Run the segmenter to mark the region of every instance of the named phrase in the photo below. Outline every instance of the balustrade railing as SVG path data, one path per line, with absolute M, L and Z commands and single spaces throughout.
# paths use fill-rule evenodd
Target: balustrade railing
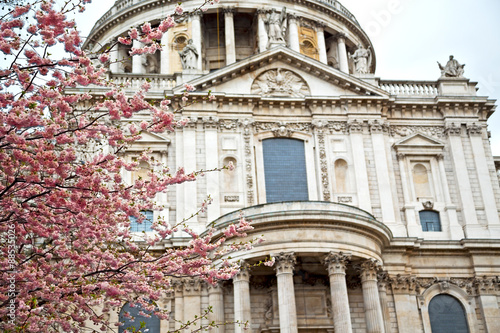
M 151 85 L 150 90 L 168 90 L 173 88 L 177 85 L 177 81 L 174 75 L 148 74 L 139 74 L 117 73 L 115 74 L 111 74 L 111 79 L 117 84 L 122 84 L 126 85 L 131 88 L 139 88 L 147 79 Z
M 392 95 L 417 96 L 422 96 L 433 97 L 438 95 L 437 82 L 427 81 L 380 81 L 380 88 L 388 92 Z

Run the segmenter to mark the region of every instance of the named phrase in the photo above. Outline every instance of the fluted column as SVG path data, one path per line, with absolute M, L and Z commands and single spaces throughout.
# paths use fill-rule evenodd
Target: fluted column
M 346 280 L 346 274 L 345 272 L 347 264 L 351 258 L 352 255 L 341 252 L 337 253 L 331 252 L 325 257 L 325 263 L 327 266 L 330 282 L 330 286 L 332 309 L 333 318 L 335 333 L 351 333 L 352 329 Z
M 259 41 L 258 42 L 259 48 L 259 52 L 264 52 L 267 48 L 268 41 L 268 37 L 265 25 L 265 17 L 266 13 L 264 9 L 259 9 L 257 10 L 258 20 L 258 37 Z
M 222 324 L 225 322 L 224 315 L 224 307 L 223 292 L 222 288 L 220 284 L 214 285 L 208 285 L 208 294 L 209 304 L 212 308 L 212 312 L 208 314 L 209 323 L 221 324 L 211 329 L 211 332 L 216 333 L 224 333 L 225 329 L 225 325 Z
M 385 333 L 383 317 L 379 296 L 377 282 L 377 274 L 380 269 L 380 263 L 376 260 L 370 259 L 363 262 L 360 268 L 365 314 L 367 329 L 367 333 Z
M 298 35 L 297 19 L 295 15 L 289 15 L 288 18 L 289 25 L 288 30 L 288 35 L 289 39 L 288 42 L 289 44 L 289 48 L 295 51 L 300 52 L 299 34 Z
M 324 25 L 319 23 L 316 27 L 317 38 L 319 55 L 319 61 L 325 64 L 327 64 L 327 55 L 325 39 L 324 34 Z
M 248 323 L 246 327 L 250 328 L 251 322 L 250 294 L 249 283 L 249 279 L 250 277 L 248 265 L 244 263 L 241 268 L 239 273 L 233 277 L 234 295 L 234 309 L 235 329 L 235 333 L 241 333 L 246 332 L 244 323 Z
M 197 63 L 197 70 L 202 70 L 202 57 L 203 59 L 202 50 L 202 44 L 201 19 L 201 14 L 199 13 L 192 13 L 191 16 L 191 37 L 193 41 L 194 46 L 198 52 Z
M 277 279 L 278 291 L 279 316 L 280 328 L 280 333 L 298 333 L 297 321 L 295 297 L 294 291 L 293 272 L 296 261 L 296 255 L 292 252 L 286 253 L 282 253 L 272 256 L 276 259 L 275 267 Z
M 143 60 L 143 55 L 133 55 L 132 58 L 132 73 L 137 74 L 142 74 L 143 72 L 143 64 L 142 66 Z M 133 48 L 140 48 L 143 46 L 142 43 L 137 40 L 133 40 Z
M 345 42 L 346 35 L 342 34 L 338 34 L 337 37 L 338 48 L 339 62 L 339 68 L 342 72 L 349 73 L 349 70 L 347 53 Z
M 225 28 L 225 36 L 226 58 L 226 65 L 233 64 L 236 60 L 235 42 L 234 21 L 234 8 L 224 8 Z

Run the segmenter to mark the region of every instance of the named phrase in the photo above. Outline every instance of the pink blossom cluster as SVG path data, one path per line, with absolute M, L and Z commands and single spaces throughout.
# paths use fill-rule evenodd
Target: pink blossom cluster
M 146 81 L 134 95 L 126 94 L 121 87 L 106 79 L 106 67 L 95 68 L 93 59 L 105 63 L 109 61 L 109 50 L 99 54 L 88 54 L 81 49 L 82 40 L 72 21 L 66 19 L 67 10 L 78 10 L 91 0 L 71 0 L 60 2 L 47 0 L 16 7 L 0 19 L 0 52 L 9 59 L 0 66 L 0 235 L 14 235 L 12 246 L 0 247 L 0 331 L 45 332 L 59 331 L 80 332 L 87 323 L 91 322 L 105 330 L 109 325 L 107 314 L 118 309 L 126 302 L 133 302 L 165 319 L 169 313 L 154 307 L 155 302 L 172 287 L 172 278 L 190 276 L 214 283 L 218 280 L 231 278 L 238 270 L 237 265 L 224 258 L 228 253 L 246 248 L 247 244 L 225 244 L 228 238 L 245 236 L 251 226 L 243 218 L 225 231 L 223 238 L 216 238 L 213 232 L 201 236 L 186 228 L 192 239 L 187 247 L 163 249 L 164 241 L 181 228 L 161 220 L 153 221 L 153 235 L 145 235 L 139 244 L 129 228 L 131 215 L 143 222 L 142 210 L 159 210 L 154 201 L 156 194 L 167 191 L 169 186 L 195 180 L 197 173 L 180 168 L 171 174 L 165 166 L 156 165 L 147 180 L 140 179 L 129 185 L 121 177 L 122 170 L 137 170 L 138 162 L 126 162 L 120 154 L 141 137 L 142 131 L 159 132 L 174 130 L 178 123 L 170 110 L 171 102 L 166 99 L 157 104 L 148 102 L 145 97 L 150 85 Z M 148 22 L 120 41 L 131 44 L 133 39 L 143 43 L 144 47 L 133 52 L 155 52 L 160 46 L 158 40 L 175 22 L 169 16 L 155 29 Z M 146 110 L 151 114 L 151 120 L 123 125 L 136 113 Z M 51 57 L 51 46 L 64 45 L 64 58 Z M 15 276 L 15 294 L 8 293 L 10 274 Z M 15 306 L 15 321 L 8 320 L 9 306 L 13 302 Z M 94 86 L 100 87 L 101 95 L 88 92 Z M 149 159 L 146 152 L 140 159 Z M 200 209 L 207 209 L 208 200 Z M 188 92 L 195 88 L 186 86 Z

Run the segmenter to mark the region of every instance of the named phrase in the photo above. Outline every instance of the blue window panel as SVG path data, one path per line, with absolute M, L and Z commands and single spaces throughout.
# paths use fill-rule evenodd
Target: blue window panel
M 119 327 L 119 333 L 123 333 L 126 329 L 130 332 L 141 332 L 156 333 L 160 333 L 160 319 L 156 316 L 150 312 L 146 311 L 141 311 L 151 316 L 149 318 L 141 315 L 138 313 L 142 310 L 137 304 L 133 307 L 128 303 L 122 307 L 119 317 L 120 322 L 125 324 Z M 125 312 L 127 312 L 134 318 L 132 319 L 124 317 Z M 134 328 L 135 330 L 130 329 Z
M 140 223 L 136 220 L 138 219 L 130 215 L 130 230 L 133 232 L 151 232 L 155 231 L 151 229 L 154 217 L 153 216 L 153 211 L 141 211 L 141 214 L 145 216 L 145 219 Z
M 469 331 L 466 316 L 463 306 L 456 298 L 446 294 L 441 294 L 434 297 L 430 302 L 428 308 L 432 333 L 469 333 Z
M 441 230 L 441 225 L 440 220 L 439 213 L 434 211 L 428 210 L 424 210 L 419 212 L 419 216 L 421 225 L 423 231 L 436 232 L 442 231 Z
M 308 200 L 308 192 L 305 157 L 304 142 L 300 140 L 281 138 L 263 140 L 263 151 L 266 197 L 267 203 L 286 201 L 293 201 Z

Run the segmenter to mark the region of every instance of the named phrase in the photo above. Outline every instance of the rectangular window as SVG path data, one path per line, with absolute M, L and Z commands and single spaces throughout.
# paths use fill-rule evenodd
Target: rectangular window
M 419 212 L 419 216 L 421 225 L 423 231 L 434 232 L 440 232 L 441 230 L 441 226 L 439 214 L 438 212 L 430 210 L 424 210 Z
M 308 200 L 308 190 L 305 157 L 304 142 L 300 140 L 283 138 L 275 138 L 263 140 L 263 153 L 266 195 L 266 203 L 285 201 L 299 201 Z
M 154 232 L 151 228 L 153 222 L 154 216 L 153 211 L 148 210 L 146 211 L 141 211 L 141 214 L 146 217 L 145 218 L 142 222 L 143 223 L 139 223 L 135 217 L 131 216 L 130 217 L 130 230 L 133 232 Z

